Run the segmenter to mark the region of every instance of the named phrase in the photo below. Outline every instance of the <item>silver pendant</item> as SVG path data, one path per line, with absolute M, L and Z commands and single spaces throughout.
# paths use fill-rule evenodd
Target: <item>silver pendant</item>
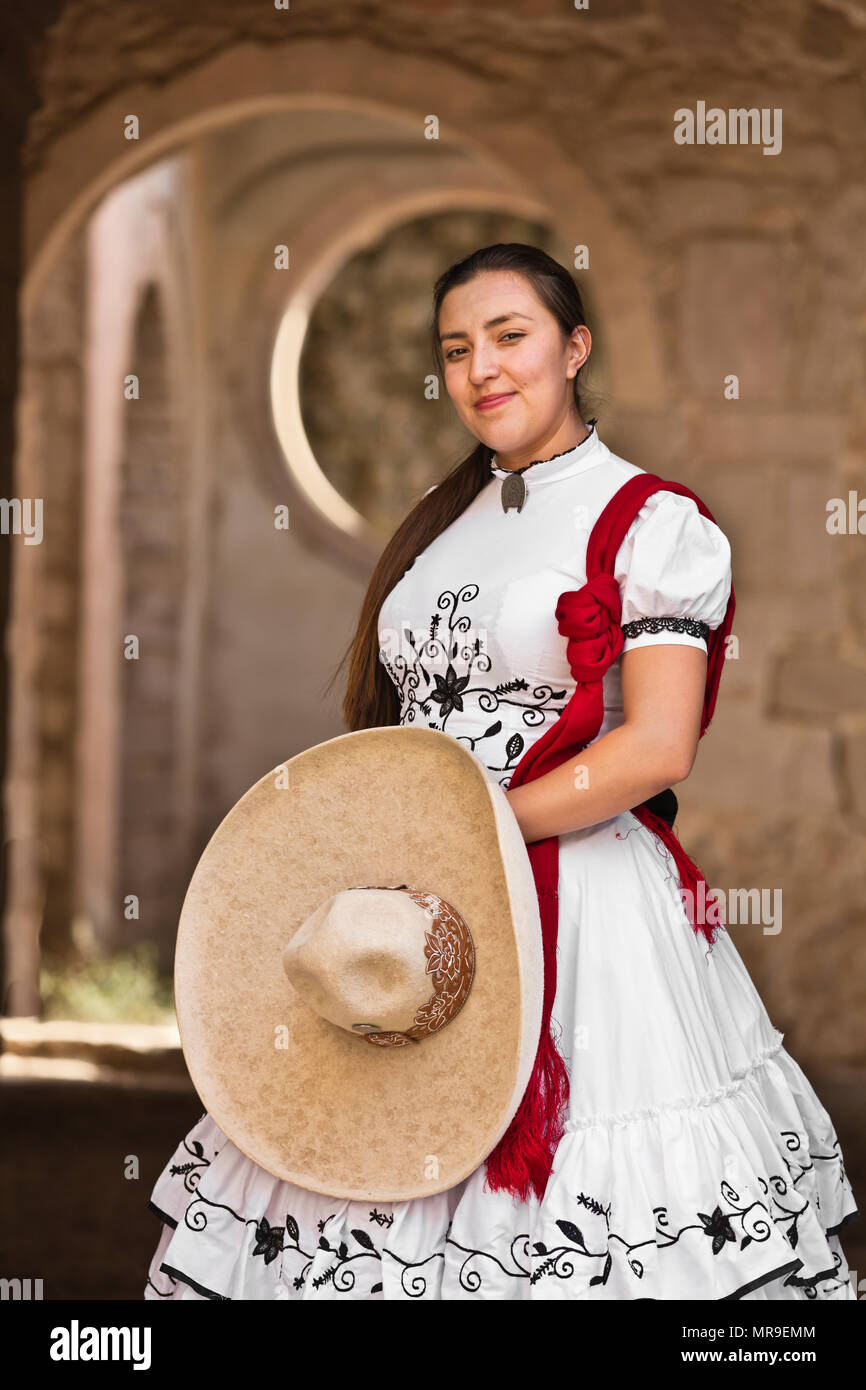
M 518 513 L 522 510 L 527 492 L 527 488 L 520 473 L 514 473 L 503 481 L 501 491 L 501 504 L 505 514 L 511 508 L 516 508 Z

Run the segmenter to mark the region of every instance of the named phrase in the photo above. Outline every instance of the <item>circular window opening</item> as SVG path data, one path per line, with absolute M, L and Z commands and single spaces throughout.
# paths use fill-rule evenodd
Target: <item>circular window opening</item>
M 312 308 L 300 358 L 298 388 L 303 427 L 320 472 L 350 508 L 361 515 L 384 544 L 420 496 L 472 450 L 476 442 L 459 419 L 441 382 L 437 383 L 429 336 L 433 285 L 445 268 L 477 248 L 497 242 L 516 241 L 533 244 L 554 255 L 552 230 L 524 217 L 464 210 L 415 218 L 392 229 L 375 244 L 348 259 Z

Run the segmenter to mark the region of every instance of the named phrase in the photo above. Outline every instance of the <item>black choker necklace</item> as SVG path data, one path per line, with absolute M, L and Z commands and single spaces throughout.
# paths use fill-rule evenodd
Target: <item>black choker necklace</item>
M 572 452 L 581 445 L 556 453 L 547 460 L 535 460 L 519 469 L 510 471 L 510 476 L 503 480 L 500 495 L 502 507 L 505 514 L 511 508 L 516 508 L 518 514 L 522 510 L 528 490 L 522 476 L 525 471 L 536 464 L 550 462 L 556 458 Z M 597 416 L 587 422 L 590 432 L 581 443 L 582 445 L 590 437 L 597 422 Z M 491 461 L 491 470 L 495 466 Z

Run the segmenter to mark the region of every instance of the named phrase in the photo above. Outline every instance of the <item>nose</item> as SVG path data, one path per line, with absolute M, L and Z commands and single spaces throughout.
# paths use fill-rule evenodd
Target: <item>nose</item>
M 491 345 L 483 343 L 469 349 L 470 353 L 468 379 L 473 385 L 480 385 L 499 374 L 499 369 L 495 357 L 495 351 Z

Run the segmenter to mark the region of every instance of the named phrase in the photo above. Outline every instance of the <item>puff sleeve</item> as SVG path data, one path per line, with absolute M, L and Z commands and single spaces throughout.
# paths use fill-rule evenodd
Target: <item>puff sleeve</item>
M 707 651 L 707 635 L 723 623 L 731 588 L 732 579 L 730 543 L 718 525 L 702 515 L 692 498 L 663 489 L 649 496 L 633 521 L 617 553 L 614 572 L 622 598 L 623 653 L 637 646 L 668 644 L 692 645 Z

